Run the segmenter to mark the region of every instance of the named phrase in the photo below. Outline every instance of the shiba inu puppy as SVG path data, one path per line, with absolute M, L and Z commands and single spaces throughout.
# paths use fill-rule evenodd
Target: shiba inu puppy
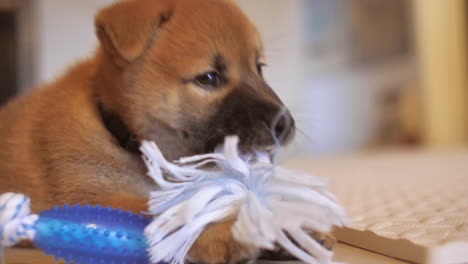
M 272 122 L 285 107 L 263 78 L 262 71 L 265 61 L 261 39 L 257 30 L 234 2 L 229 0 L 128 0 L 119 2 L 99 12 L 96 17 L 95 26 L 100 45 L 95 55 L 73 66 L 61 77 L 52 83 L 14 99 L 0 110 L 0 192 L 20 192 L 32 197 L 34 211 L 47 209 L 56 204 L 101 204 L 139 212 L 145 210 L 149 192 L 158 189 L 147 175 L 139 151 L 139 142 L 144 139 L 156 142 L 168 160 L 212 151 L 229 135 L 239 135 L 243 151 L 268 148 L 274 144 L 272 132 L 283 135 L 281 144 L 290 141 L 294 134 L 294 122 L 288 110 L 278 122 Z M 209 226 L 190 251 L 190 261 L 206 263 L 233 263 L 252 257 L 257 253 L 235 242 L 231 235 L 232 221 Z

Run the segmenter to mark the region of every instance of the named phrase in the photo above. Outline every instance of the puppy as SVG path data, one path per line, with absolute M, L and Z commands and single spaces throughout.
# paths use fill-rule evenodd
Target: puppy
M 99 12 L 95 20 L 95 27 L 100 46 L 94 56 L 77 64 L 56 81 L 13 100 L 0 110 L 0 192 L 22 192 L 32 197 L 34 212 L 50 208 L 56 204 L 98 204 L 126 209 L 136 212 L 145 211 L 149 193 L 158 188 L 147 175 L 138 150 L 140 141 L 144 139 L 155 141 L 167 159 L 173 160 L 181 157 L 213 151 L 228 135 L 239 135 L 242 149 L 246 151 L 266 148 L 275 144 L 271 133 L 284 134 L 282 144 L 289 142 L 294 134 L 294 122 L 288 111 L 275 125 L 273 120 L 285 107 L 263 78 L 264 55 L 261 39 L 256 29 L 235 3 L 229 0 L 128 0 L 119 2 Z M 191 250 L 189 256 L 191 261 L 207 263 L 234 263 L 257 254 L 232 239 L 231 232 L 232 220 L 209 226 Z

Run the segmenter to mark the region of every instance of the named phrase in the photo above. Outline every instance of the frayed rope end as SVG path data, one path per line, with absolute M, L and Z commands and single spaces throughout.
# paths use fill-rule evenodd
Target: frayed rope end
M 337 202 L 336 198 L 326 189 L 327 183 L 323 179 L 283 168 L 279 168 L 264 159 L 265 153 L 257 153 L 256 157 L 247 159 L 238 154 L 238 137 L 227 137 L 222 152 L 197 156 L 181 159 L 175 164 L 168 162 L 154 143 L 143 142 L 142 151 L 151 177 L 160 185 L 161 189 L 152 193 L 150 203 L 150 212 L 155 215 L 153 223 L 144 231 L 150 246 L 149 253 L 154 264 L 161 261 L 177 264 L 183 263 L 190 248 L 208 224 L 217 223 L 232 217 L 238 217 L 232 229 L 235 240 L 239 242 L 253 247 L 271 249 L 277 244 L 299 259 L 308 263 L 332 263 L 332 253 L 323 247 L 309 235 L 307 231 L 328 232 L 335 226 L 342 226 L 348 222 L 345 211 Z M 214 164 L 215 168 L 208 171 L 199 168 L 208 163 Z

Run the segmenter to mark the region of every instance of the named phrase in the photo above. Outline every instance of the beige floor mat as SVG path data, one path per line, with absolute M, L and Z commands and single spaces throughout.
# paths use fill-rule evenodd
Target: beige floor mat
M 337 232 L 338 239 L 346 243 L 389 256 L 418 263 L 441 264 L 455 264 L 468 263 L 468 152 L 466 153 L 431 153 L 427 154 L 413 153 L 402 153 L 316 162 L 312 162 L 304 160 L 292 162 L 290 166 L 302 168 L 317 175 L 331 176 L 333 180 L 331 188 L 347 209 L 353 223 L 350 227 Z

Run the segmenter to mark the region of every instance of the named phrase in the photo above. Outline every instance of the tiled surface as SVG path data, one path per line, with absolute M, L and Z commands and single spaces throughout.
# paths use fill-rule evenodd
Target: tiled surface
M 353 223 L 350 227 L 336 233 L 340 240 L 350 244 L 391 256 L 419 263 L 447 264 L 468 262 L 468 152 L 451 153 L 399 153 L 315 162 L 309 160 L 295 161 L 291 163 L 294 168 L 302 168 L 311 173 L 332 178 L 331 190 L 336 194 L 347 210 Z

